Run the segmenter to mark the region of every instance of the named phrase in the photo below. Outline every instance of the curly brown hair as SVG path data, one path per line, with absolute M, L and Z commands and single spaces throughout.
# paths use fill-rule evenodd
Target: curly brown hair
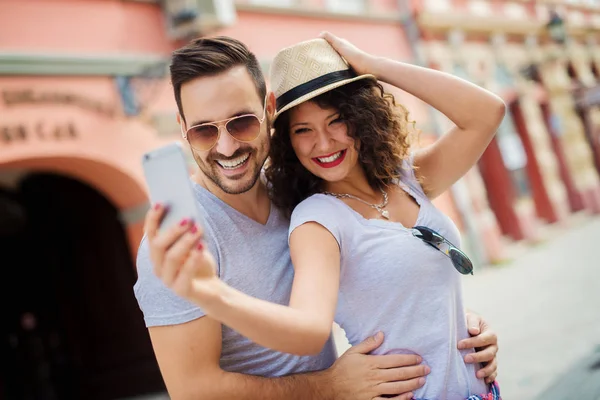
M 369 184 L 376 189 L 383 189 L 399 177 L 400 168 L 409 151 L 409 127 L 414 123 L 409 120 L 406 108 L 396 103 L 393 95 L 385 92 L 381 84 L 371 79 L 362 79 L 326 92 L 311 100 L 322 108 L 331 108 L 336 109 L 347 126 L 349 136 L 355 139 L 359 162 L 364 170 Z M 323 180 L 309 172 L 299 161 L 291 144 L 289 125 L 289 110 L 280 115 L 274 123 L 275 131 L 271 139 L 270 157 L 266 170 L 266 176 L 270 184 L 270 193 L 273 203 L 281 209 L 289 219 L 294 208 L 302 201 L 311 195 L 323 191 Z

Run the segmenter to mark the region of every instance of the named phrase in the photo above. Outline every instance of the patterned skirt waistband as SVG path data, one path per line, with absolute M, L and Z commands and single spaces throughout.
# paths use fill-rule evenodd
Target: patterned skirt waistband
M 500 389 L 498 384 L 495 380 L 490 386 L 490 390 L 487 394 L 473 395 L 469 396 L 466 400 L 502 400 L 500 394 Z M 426 400 L 428 399 L 413 398 L 410 400 Z
M 494 381 L 490 386 L 490 391 L 486 394 L 476 395 L 472 395 L 465 400 L 501 400 L 499 385 L 498 385 L 497 381 Z

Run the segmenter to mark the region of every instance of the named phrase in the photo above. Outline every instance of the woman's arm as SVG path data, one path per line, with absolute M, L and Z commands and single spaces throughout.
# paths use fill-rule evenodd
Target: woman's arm
M 444 192 L 476 163 L 492 139 L 505 114 L 505 104 L 499 97 L 490 92 L 464 80 L 446 73 L 384 58 L 379 58 L 362 51 L 351 44 L 328 33 L 324 33 L 323 37 L 342 55 L 359 74 L 369 73 L 374 75 L 380 80 L 402 89 L 432 106 L 448 117 L 455 125 L 452 129 L 433 144 L 417 152 L 414 161 L 417 176 L 422 182 L 428 197 L 433 198 Z
M 318 354 L 330 336 L 336 306 L 339 287 L 340 261 L 340 252 L 337 242 L 330 232 L 317 223 L 311 222 L 298 226 L 290 236 L 290 250 L 295 269 L 295 273 L 289 306 L 281 305 L 258 299 L 241 292 L 225 284 L 214 274 L 210 256 L 206 250 L 194 249 L 187 264 L 178 272 L 187 282 L 178 294 L 198 304 L 208 316 L 232 328 L 260 345 L 283 352 L 301 355 Z
M 373 65 L 377 67 L 375 73 L 383 81 L 398 87 L 426 102 L 447 116 L 455 125 L 444 135 L 432 144 L 416 152 L 414 160 L 415 172 L 428 196 L 434 198 L 441 194 L 465 174 L 479 159 L 491 141 L 505 113 L 504 101 L 492 93 L 466 81 L 446 73 L 386 59 L 382 59 Z

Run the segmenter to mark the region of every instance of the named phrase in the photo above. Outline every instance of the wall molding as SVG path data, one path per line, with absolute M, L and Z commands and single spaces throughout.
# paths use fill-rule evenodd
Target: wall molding
M 395 24 L 401 21 L 401 16 L 399 11 L 394 13 L 380 13 L 367 10 L 363 13 L 359 14 L 337 12 L 329 10 L 325 8 L 316 8 L 301 5 L 281 6 L 271 6 L 236 2 L 236 11 L 260 13 L 278 15 L 285 15 L 293 17 L 298 17 L 313 18 L 368 22 L 391 23 Z
M 167 57 L 165 56 L 143 54 L 111 55 L 65 54 L 55 53 L 32 53 L 4 52 L 0 51 L 0 75 L 43 75 L 76 76 L 137 76 L 151 68 L 164 64 L 166 74 Z
M 542 37 L 548 37 L 544 22 L 536 19 L 513 19 L 497 15 L 482 17 L 469 14 L 456 12 L 444 13 L 426 11 L 418 14 L 417 19 L 419 26 L 428 30 L 436 32 L 446 32 L 455 29 L 459 29 L 469 32 L 478 32 L 488 34 L 496 34 L 498 33 L 520 35 L 536 35 Z M 590 26 L 584 27 L 574 26 L 567 24 L 566 28 L 568 36 L 578 37 L 590 34 L 594 35 L 600 33 L 600 30 Z
M 539 34 L 543 32 L 544 26 L 541 22 L 527 19 L 519 20 L 511 20 L 503 16 L 475 17 L 465 13 L 446 13 L 422 12 L 417 17 L 418 23 L 421 27 L 435 31 L 449 31 L 455 29 L 473 32 L 499 33 L 512 34 L 520 34 L 524 35 L 531 34 Z

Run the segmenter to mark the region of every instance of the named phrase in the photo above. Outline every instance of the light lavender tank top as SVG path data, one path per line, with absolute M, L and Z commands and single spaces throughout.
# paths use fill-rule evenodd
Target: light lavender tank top
M 366 219 L 337 198 L 317 193 L 299 204 L 291 217 L 290 234 L 297 227 L 309 221 L 317 222 L 329 230 L 336 239 L 341 249 L 341 266 L 340 289 L 335 319 L 347 333 L 350 344 L 355 345 L 380 330 L 385 333 L 385 341 L 375 354 L 419 354 L 432 369 L 425 386 L 415 392 L 415 398 L 431 400 L 462 400 L 473 394 L 487 393 L 486 384 L 475 376 L 477 367 L 464 363 L 464 356 L 474 349 L 458 351 L 457 342 L 468 337 L 461 285 L 461 276 L 446 256 L 414 237 L 408 229 L 399 223 L 382 220 Z M 430 227 L 446 237 L 456 246 L 460 246 L 460 235 L 454 223 L 431 203 L 420 186 L 409 163 L 405 161 L 399 185 L 419 203 L 420 210 L 416 224 Z

